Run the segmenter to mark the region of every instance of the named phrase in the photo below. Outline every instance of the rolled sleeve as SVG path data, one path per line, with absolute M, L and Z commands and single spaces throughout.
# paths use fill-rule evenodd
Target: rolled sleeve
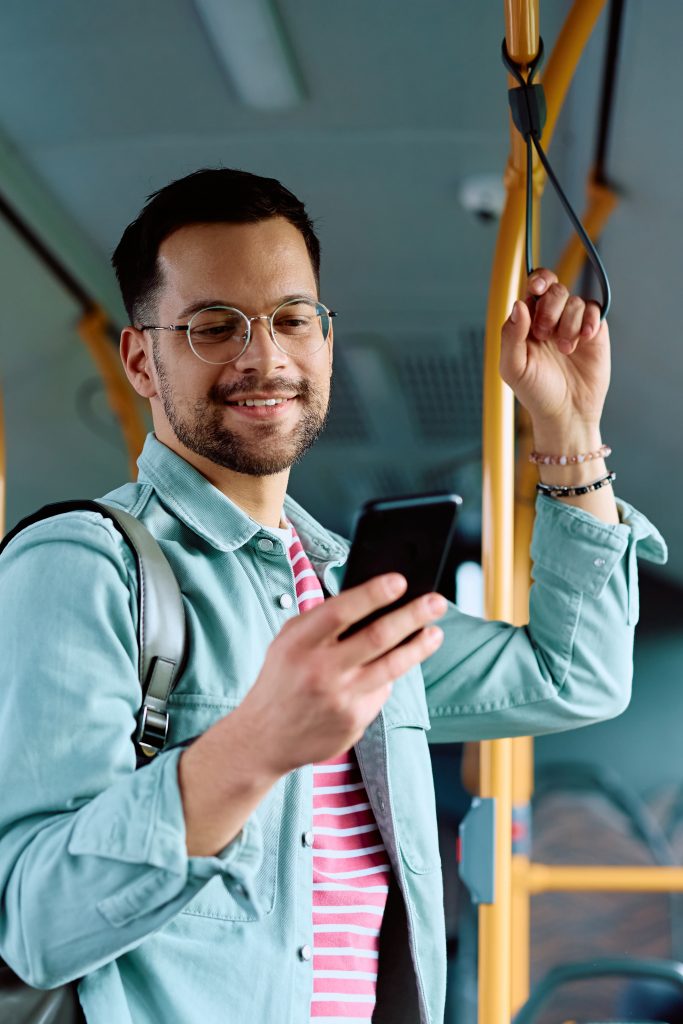
M 631 506 L 621 501 L 617 503 L 621 521 L 618 525 L 605 523 L 581 509 L 566 505 L 545 496 L 538 496 L 536 508 L 537 514 L 531 549 L 535 578 L 545 572 L 563 580 L 576 590 L 596 598 L 601 596 L 615 569 L 629 548 L 635 556 L 663 565 L 667 557 L 666 545 L 659 533 L 645 517 Z
M 183 751 L 176 750 L 158 756 L 153 763 L 129 777 L 119 781 L 78 812 L 67 850 L 72 857 L 89 856 L 132 865 L 158 869 L 157 873 L 146 872 L 141 880 L 133 878 L 133 883 L 97 902 L 98 912 L 117 928 L 148 914 L 158 906 L 168 902 L 169 894 L 190 897 L 207 881 L 216 876 L 221 876 L 228 892 L 246 909 L 258 913 L 258 902 L 253 889 L 253 877 L 261 862 L 263 849 L 261 828 L 256 817 L 248 820 L 237 837 L 214 857 L 188 857 L 186 849 L 186 831 L 178 780 L 178 761 Z
M 660 563 L 666 561 L 666 546 L 658 532 L 641 513 L 619 501 L 620 524 L 606 524 L 585 511 L 539 496 L 532 545 L 533 572 L 529 624 L 522 627 L 465 616 L 453 607 L 442 622 L 446 636 L 441 648 L 423 665 L 433 742 L 541 734 L 585 725 L 617 715 L 629 704 L 632 675 L 633 634 L 638 608 L 637 557 Z

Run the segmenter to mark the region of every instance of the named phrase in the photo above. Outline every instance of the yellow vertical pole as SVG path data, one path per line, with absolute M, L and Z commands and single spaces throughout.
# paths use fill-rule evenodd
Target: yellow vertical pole
M 524 188 L 525 148 L 513 132 L 512 154 L 507 176 L 508 195 L 500 227 L 492 271 L 487 314 L 484 365 L 483 482 L 482 538 L 486 616 L 511 621 L 513 616 L 514 448 L 514 406 L 512 393 L 502 381 L 499 370 L 501 328 L 519 294 L 523 267 L 525 193 Z M 481 796 L 495 798 L 495 902 L 479 907 L 479 1024 L 509 1024 L 511 983 L 511 866 L 512 740 L 482 742 L 480 756 Z M 538 51 L 538 0 L 505 0 L 507 49 L 513 60 L 526 65 Z
M 483 485 L 483 564 L 485 588 L 485 610 L 488 617 L 512 621 L 512 602 L 514 451 L 514 410 L 512 394 L 502 381 L 498 371 L 501 326 L 519 293 L 522 262 L 524 193 L 518 189 L 509 192 L 495 255 L 487 319 L 484 373 Z M 481 795 L 496 799 L 495 902 L 479 908 L 479 1024 L 508 1024 L 510 1017 L 510 957 L 511 939 L 510 916 L 511 852 L 511 740 L 482 742 L 480 754 Z
M 515 882 L 520 872 L 529 866 L 531 851 L 531 799 L 533 791 L 533 740 L 527 736 L 512 740 L 512 805 L 513 811 L 511 919 L 512 938 L 511 959 L 511 1010 L 513 1015 L 528 998 L 530 971 L 530 895 L 526 887 Z M 514 609 L 513 619 L 514 625 L 525 625 L 529 616 L 530 560 L 530 546 L 533 527 L 536 474 L 535 469 L 527 460 L 532 447 L 531 423 L 527 414 L 520 409 L 517 431 L 517 470 L 515 492 Z
M 512 806 L 511 861 L 511 993 L 511 1013 L 515 1014 L 528 997 L 531 954 L 531 912 L 530 895 L 525 886 L 515 885 L 516 871 L 529 865 L 531 857 L 531 800 L 533 792 L 533 740 L 529 736 L 513 739 L 511 746 Z M 525 410 L 518 409 L 516 435 L 517 445 L 514 522 L 513 623 L 518 626 L 526 625 L 529 618 L 529 595 L 531 580 L 531 565 L 530 550 L 533 527 L 536 472 L 527 459 L 533 447 L 531 421 Z M 534 169 L 532 263 L 535 268 L 540 264 L 541 208 L 543 179 L 538 177 L 542 168 L 536 163 Z
M 575 0 L 561 31 L 543 77 L 548 112 L 543 143 L 548 148 L 568 88 L 585 45 L 605 4 L 605 0 Z M 514 605 L 512 621 L 519 626 L 528 620 L 529 550 L 533 521 L 534 472 L 526 460 L 531 447 L 530 423 L 524 413 L 520 417 L 518 471 L 516 491 L 514 575 Z M 530 849 L 514 853 L 511 864 L 511 1012 L 515 1013 L 528 997 L 530 968 L 530 894 L 524 881 L 530 867 Z M 529 35 L 533 19 L 521 0 L 506 0 L 506 40 L 509 52 L 518 63 L 528 62 L 536 54 L 538 40 Z M 521 737 L 511 743 L 512 803 L 519 816 L 529 806 L 533 792 L 533 740 Z M 544 171 L 534 161 L 534 265 L 538 264 L 539 216 L 540 200 L 545 182 Z M 519 188 L 521 139 L 513 130 L 511 156 L 508 168 L 508 182 Z M 609 196 L 593 192 L 591 209 L 597 223 L 611 209 Z M 558 271 L 566 271 L 579 258 L 575 242 L 561 261 L 564 265 Z M 517 825 L 523 824 L 518 816 Z

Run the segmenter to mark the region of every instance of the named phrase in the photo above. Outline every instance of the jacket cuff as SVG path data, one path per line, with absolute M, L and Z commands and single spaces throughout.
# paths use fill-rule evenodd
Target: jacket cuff
M 545 571 L 563 579 L 575 590 L 597 598 L 601 596 L 618 563 L 630 547 L 633 554 L 661 564 L 667 557 L 666 545 L 658 532 L 646 518 L 626 503 L 618 501 L 621 522 L 617 524 L 606 523 L 582 509 L 567 505 L 539 494 L 536 504 L 536 521 L 531 549 L 535 576 Z
M 160 803 L 165 825 L 170 825 L 181 837 L 182 852 L 186 859 L 188 883 L 196 880 L 207 881 L 216 876 L 220 876 L 228 892 L 245 910 L 258 912 L 258 902 L 255 892 L 254 877 L 262 862 L 263 852 L 262 830 L 257 818 L 253 816 L 247 820 L 239 834 L 214 856 L 187 857 L 185 822 L 178 780 L 178 762 L 183 750 L 173 750 L 166 756 L 169 764 L 164 767 L 163 795 Z
M 253 881 L 262 859 L 263 847 L 261 828 L 256 817 L 249 819 L 239 834 L 218 855 L 207 857 L 187 857 L 185 823 L 178 779 L 178 763 L 182 748 L 157 755 L 152 763 L 121 779 L 79 811 L 68 849 L 72 855 L 87 854 L 159 869 L 160 876 L 177 875 L 182 885 L 197 889 L 197 884 L 219 875 L 232 896 L 249 910 L 258 910 Z M 101 827 L 104 820 L 108 820 L 108 828 Z
M 617 503 L 621 522 L 630 528 L 632 542 L 636 548 L 638 557 L 656 564 L 665 564 L 668 558 L 668 551 L 666 543 L 657 529 L 650 523 L 648 519 L 629 504 L 618 498 Z
M 247 911 L 258 914 L 260 910 L 259 900 L 256 894 L 255 877 L 263 859 L 263 840 L 261 826 L 255 816 L 246 821 L 240 833 L 222 850 L 213 857 L 188 857 L 188 874 L 190 878 L 207 880 L 219 874 L 229 894 Z

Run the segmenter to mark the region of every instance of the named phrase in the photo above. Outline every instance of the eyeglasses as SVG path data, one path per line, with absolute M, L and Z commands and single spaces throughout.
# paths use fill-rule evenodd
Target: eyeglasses
M 304 297 L 297 297 L 282 303 L 269 315 L 248 316 L 236 308 L 228 306 L 213 306 L 196 311 L 187 324 L 163 326 L 141 325 L 138 330 L 186 332 L 191 349 L 198 358 L 210 364 L 223 364 L 233 362 L 244 353 L 251 339 L 251 325 L 255 320 L 267 321 L 271 337 L 276 347 L 286 354 L 306 357 L 313 354 L 325 345 L 331 333 L 331 319 L 337 315 L 323 304 Z

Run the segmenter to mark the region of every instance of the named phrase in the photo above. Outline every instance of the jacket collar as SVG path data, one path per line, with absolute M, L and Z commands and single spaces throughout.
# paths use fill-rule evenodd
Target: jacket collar
M 189 463 L 150 433 L 147 437 L 141 454 L 138 460 L 139 482 L 151 485 L 164 505 L 168 508 L 190 529 L 220 551 L 229 552 L 242 547 L 264 528 L 215 487 Z M 311 560 L 322 565 L 345 560 L 348 548 L 340 539 L 331 535 L 292 499 L 286 495 L 284 506 L 287 517 L 292 521 Z

